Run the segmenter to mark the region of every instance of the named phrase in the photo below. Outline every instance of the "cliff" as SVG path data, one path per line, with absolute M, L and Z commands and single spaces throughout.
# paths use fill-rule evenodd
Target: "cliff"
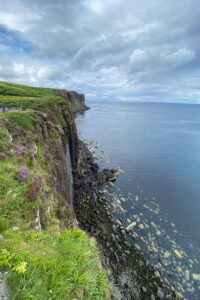
M 74 91 L 68 91 L 64 89 L 52 89 L 56 94 L 69 102 L 73 111 L 73 112 L 77 112 L 82 111 L 89 109 L 89 108 L 85 103 L 85 96 L 84 94 L 80 94 Z
M 72 110 L 85 109 L 84 96 L 64 90 L 54 90 L 43 88 L 36 88 L 0 82 L 0 103 L 5 105 L 6 111 L 0 113 L 0 269 L 7 283 L 11 299 L 108 299 L 109 295 L 106 277 L 101 265 L 99 251 L 93 240 L 85 232 L 78 228 L 76 217 L 70 205 L 72 195 L 71 191 L 73 179 L 78 177 L 79 155 L 79 145 L 76 128 L 73 119 Z M 67 148 L 70 156 L 66 158 Z

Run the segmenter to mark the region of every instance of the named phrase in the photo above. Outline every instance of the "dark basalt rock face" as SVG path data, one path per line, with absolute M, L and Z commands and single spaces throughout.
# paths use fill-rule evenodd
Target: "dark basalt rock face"
M 85 96 L 84 94 L 80 94 L 74 91 L 68 91 L 65 89 L 52 89 L 57 95 L 71 102 L 74 100 L 78 100 L 78 101 L 86 103 L 85 102 Z
M 57 193 L 61 199 L 66 199 L 68 204 L 70 202 L 69 188 L 67 184 L 66 184 L 68 176 L 68 167 L 66 163 L 66 146 L 68 142 L 70 148 L 72 168 L 76 170 L 78 158 L 78 136 L 71 109 L 68 103 L 63 101 L 57 109 L 59 109 L 59 116 L 63 120 L 65 124 L 64 128 L 60 128 L 56 126 L 46 118 L 45 114 L 38 112 L 37 113 L 43 121 L 40 125 L 43 137 L 46 144 L 48 146 L 49 137 L 52 133 L 52 131 L 55 127 L 60 135 L 61 141 L 62 143 L 55 146 L 54 160 L 50 163 L 49 160 L 49 174 L 51 174 L 52 181 L 52 185 L 54 186 Z
M 85 96 L 84 94 L 80 94 L 74 91 L 67 91 L 68 96 L 69 100 L 69 101 L 73 101 L 75 99 L 79 100 L 81 102 L 85 103 Z
M 74 91 L 68 91 L 64 89 L 52 89 L 57 95 L 70 102 L 70 103 L 74 103 L 76 108 L 72 111 L 74 112 L 83 111 L 89 109 L 89 108 L 85 103 L 85 95 L 83 94 L 78 93 Z

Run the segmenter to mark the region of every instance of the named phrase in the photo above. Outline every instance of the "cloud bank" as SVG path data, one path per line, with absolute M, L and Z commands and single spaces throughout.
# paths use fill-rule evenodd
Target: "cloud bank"
M 200 7 L 197 0 L 166 1 L 162 0 L 125 0 L 56 0 L 37 0 L 31 1 L 21 0 L 0 1 L 0 80 L 39 86 L 57 87 L 75 90 L 85 93 L 89 99 L 107 99 L 123 101 L 149 101 L 195 103 L 200 103 Z

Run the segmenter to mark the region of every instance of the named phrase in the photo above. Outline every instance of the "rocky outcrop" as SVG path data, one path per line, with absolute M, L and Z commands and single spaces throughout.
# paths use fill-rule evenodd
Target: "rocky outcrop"
M 2 272 L 0 272 L 0 300 L 8 300 L 10 299 L 8 291 L 7 284 L 4 278 L 4 276 Z
M 89 108 L 85 103 L 85 95 L 83 94 L 78 93 L 74 91 L 68 91 L 64 89 L 52 89 L 57 95 L 70 102 L 73 112 L 83 111 L 89 109 Z
M 85 102 L 85 96 L 84 94 L 80 94 L 74 91 L 68 91 L 65 89 L 52 89 L 57 95 L 63 98 L 72 102 L 73 100 L 77 100 L 81 102 Z

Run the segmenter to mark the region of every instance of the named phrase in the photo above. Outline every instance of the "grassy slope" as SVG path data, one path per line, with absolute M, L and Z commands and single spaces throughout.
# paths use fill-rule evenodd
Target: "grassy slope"
M 56 147 L 61 147 L 61 141 L 58 132 L 52 127 L 48 142 L 44 141 L 43 133 L 40 125 L 46 113 L 51 122 L 63 126 L 63 121 L 57 112 L 57 108 L 63 100 L 54 94 L 53 90 L 42 88 L 36 88 L 0 82 L 0 103 L 4 103 L 6 107 L 13 108 L 4 114 L 0 113 L 0 248 L 0 269 L 8 271 L 6 276 L 10 290 L 12 299 L 53 299 L 105 299 L 109 298 L 105 274 L 100 264 L 100 258 L 98 250 L 94 243 L 84 232 L 77 228 L 67 229 L 69 220 L 74 220 L 73 212 L 66 208 L 67 220 L 59 217 L 61 206 L 60 200 L 54 192 L 53 187 L 49 185 L 48 162 L 54 159 L 54 155 L 57 151 Z M 16 178 L 21 166 L 25 167 L 32 174 L 21 182 Z M 42 231 L 36 230 L 36 218 L 40 207 Z M 16 106 L 21 110 L 12 110 Z M 41 206 L 44 212 L 41 213 Z

